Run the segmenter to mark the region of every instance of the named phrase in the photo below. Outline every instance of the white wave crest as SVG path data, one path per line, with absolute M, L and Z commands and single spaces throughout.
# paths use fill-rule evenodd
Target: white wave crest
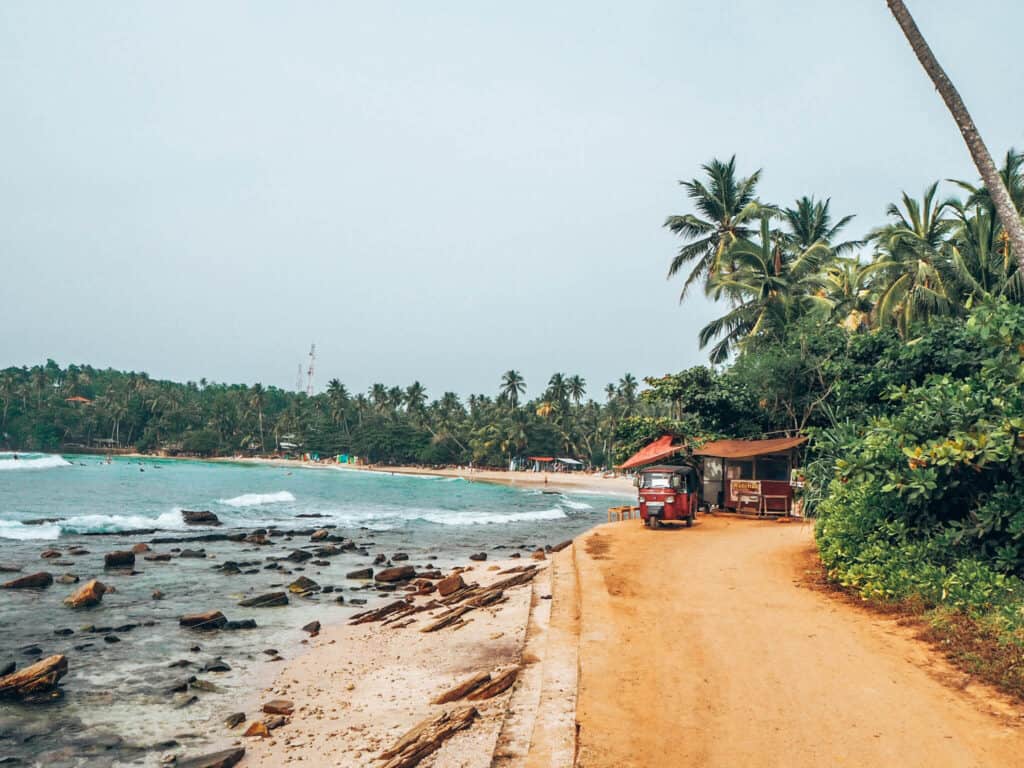
M 0 538 L 18 540 L 55 540 L 60 536 L 61 530 L 59 526 L 55 524 L 26 525 L 18 521 L 12 521 L 0 520 Z
M 475 512 L 447 512 L 423 514 L 420 519 L 437 524 L 451 526 L 502 524 L 563 519 L 567 516 L 562 508 L 553 508 L 543 510 L 509 513 Z
M 258 494 L 258 493 L 245 494 L 229 499 L 223 499 L 219 502 L 235 508 L 257 506 L 275 503 L 292 502 L 296 500 L 293 494 L 287 491 L 278 491 L 280 492 Z
M 563 496 L 561 503 L 568 508 L 575 510 L 582 510 L 593 509 L 592 505 L 584 502 L 577 501 L 564 497 Z
M 1 453 L 0 458 L 0 471 L 21 470 L 36 470 L 67 466 L 72 465 L 60 455 L 29 455 L 9 453 Z M 17 460 L 13 457 L 18 454 Z
M 106 533 L 131 530 L 149 529 L 168 530 L 186 530 L 180 511 L 176 509 L 154 517 L 148 517 L 141 515 L 112 515 L 96 514 L 73 516 L 59 522 L 59 528 L 66 533 Z

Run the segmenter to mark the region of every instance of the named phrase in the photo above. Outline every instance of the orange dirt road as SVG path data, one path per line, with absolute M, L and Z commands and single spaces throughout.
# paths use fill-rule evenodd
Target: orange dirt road
M 652 768 L 785 766 L 791 768 L 824 766 L 958 768 L 1024 765 L 1024 710 L 954 671 L 944 660 L 893 620 L 875 615 L 804 585 L 814 535 L 809 525 L 702 516 L 695 527 L 650 532 L 634 521 L 602 525 L 576 542 L 580 615 L 580 675 L 577 707 L 579 768 Z

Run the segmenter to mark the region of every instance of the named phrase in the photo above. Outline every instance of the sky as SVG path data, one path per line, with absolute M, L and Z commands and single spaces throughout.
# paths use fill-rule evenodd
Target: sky
M 337 376 L 353 391 L 419 380 L 430 393 L 496 393 L 502 372 L 515 367 L 536 397 L 553 371 L 583 375 L 594 397 L 624 373 L 658 375 L 705 362 L 696 331 L 723 310 L 698 294 L 679 305 L 680 282 L 665 279 L 678 242 L 662 225 L 667 215 L 691 211 L 677 180 L 699 176 L 701 163 L 735 154 L 741 173 L 763 168 L 762 199 L 788 203 L 805 194 L 831 198 L 835 214 L 857 214 L 847 234 L 858 237 L 883 221 L 886 204 L 938 178 L 977 178 L 959 133 L 882 0 L 842 0 L 505 3 L 197 2 L 84 3 L 5 0 L 0 15 L 0 367 L 56 360 L 147 372 L 157 378 L 295 385 L 297 367 L 316 343 L 316 389 Z M 1018 44 L 1024 5 L 1014 0 L 912 0 L 908 4 L 997 157 L 1024 142 Z

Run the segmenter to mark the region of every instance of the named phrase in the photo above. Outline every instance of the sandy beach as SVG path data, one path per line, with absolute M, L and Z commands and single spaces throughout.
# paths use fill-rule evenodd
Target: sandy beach
M 294 706 L 294 714 L 267 735 L 240 739 L 247 751 L 242 765 L 266 768 L 294 763 L 317 766 L 420 765 L 468 768 L 523 764 L 532 740 L 540 706 L 545 638 L 551 611 L 553 559 L 523 558 L 473 564 L 453 578 L 464 580 L 467 597 L 459 601 L 460 591 L 442 599 L 437 591 L 410 599 L 408 615 L 326 628 L 309 642 L 310 650 L 287 664 L 263 696 L 263 701 L 286 700 Z M 402 758 L 381 759 L 381 755 L 418 724 L 448 713 L 463 713 L 473 710 L 471 723 L 446 739 L 423 761 L 402 762 Z M 509 685 L 488 698 L 477 698 L 487 685 L 445 704 L 434 703 L 448 690 L 485 673 L 497 682 L 504 673 Z M 572 744 L 572 691 L 560 699 L 563 744 Z M 431 624 L 468 608 L 451 626 L 424 632 Z M 240 732 L 261 721 L 273 722 L 267 714 L 252 712 Z M 510 579 L 526 582 L 495 591 L 495 586 Z M 570 562 L 567 552 L 553 556 L 564 564 Z
M 599 473 L 573 472 L 546 472 L 487 470 L 464 468 L 430 468 L 407 466 L 367 465 L 339 465 L 332 463 L 270 458 L 241 457 L 237 458 L 214 458 L 207 461 L 343 471 L 371 472 L 396 475 L 412 475 L 457 478 L 473 482 L 482 482 L 521 487 L 582 492 L 611 496 L 634 497 L 636 493 L 632 478 L 621 475 L 609 476 Z M 132 458 L 153 458 L 140 454 L 132 454 Z

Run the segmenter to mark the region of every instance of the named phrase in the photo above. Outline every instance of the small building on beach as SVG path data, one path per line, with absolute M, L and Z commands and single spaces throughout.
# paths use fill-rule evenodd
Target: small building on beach
M 790 514 L 793 509 L 793 488 L 791 480 L 798 447 L 807 441 L 807 437 L 787 437 L 764 440 L 724 440 L 710 441 L 694 451 L 694 456 L 702 457 L 702 496 L 705 503 L 723 509 L 738 511 L 755 511 L 760 514 Z

